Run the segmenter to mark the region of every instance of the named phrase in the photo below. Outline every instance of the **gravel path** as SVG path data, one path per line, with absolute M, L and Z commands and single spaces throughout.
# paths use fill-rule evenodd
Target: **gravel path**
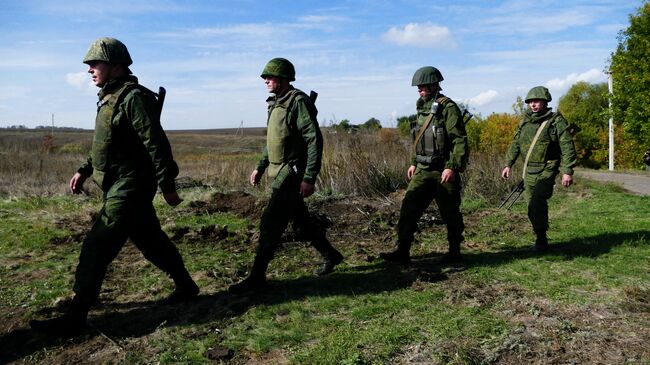
M 578 178 L 586 178 L 599 181 L 616 183 L 625 189 L 635 194 L 646 196 L 650 195 L 650 173 L 644 172 L 628 173 L 612 171 L 591 170 L 577 169 L 576 172 Z

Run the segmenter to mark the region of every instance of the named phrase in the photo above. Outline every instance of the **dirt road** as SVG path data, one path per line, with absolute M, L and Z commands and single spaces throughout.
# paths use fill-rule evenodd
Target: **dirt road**
M 626 190 L 638 195 L 642 195 L 646 196 L 650 195 L 650 174 L 645 172 L 629 173 L 610 171 L 578 169 L 577 169 L 576 172 L 578 178 L 582 177 L 594 180 L 606 182 L 611 182 L 619 185 Z

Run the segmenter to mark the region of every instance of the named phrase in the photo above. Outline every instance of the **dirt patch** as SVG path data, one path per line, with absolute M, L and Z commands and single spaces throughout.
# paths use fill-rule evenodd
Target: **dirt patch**
M 459 354 L 480 362 L 503 364 L 519 363 L 542 364 L 593 363 L 633 363 L 649 357 L 650 351 L 647 346 L 650 340 L 650 318 L 642 313 L 621 313 L 619 308 L 594 305 L 563 305 L 538 297 L 524 289 L 511 285 L 496 284 L 483 287 L 476 287 L 454 275 L 450 275 L 449 279 L 444 282 L 447 301 L 453 304 L 491 309 L 515 328 L 496 346 L 484 346 L 468 343 L 458 349 L 458 343 L 440 343 L 436 351 L 448 357 Z
M 197 214 L 205 214 L 219 212 L 229 212 L 239 216 L 259 216 L 266 203 L 265 201 L 261 201 L 252 195 L 241 191 L 235 191 L 228 193 L 216 193 L 207 201 L 194 201 L 190 203 L 188 209 Z

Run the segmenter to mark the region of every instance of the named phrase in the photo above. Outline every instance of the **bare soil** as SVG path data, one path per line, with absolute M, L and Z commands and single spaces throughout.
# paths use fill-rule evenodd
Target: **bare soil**
M 434 282 L 442 287 L 450 304 L 473 307 L 485 307 L 512 324 L 514 329 L 502 343 L 489 346 L 468 341 L 413 344 L 395 362 L 403 364 L 430 364 L 434 355 L 439 363 L 462 360 L 468 363 L 594 364 L 641 363 L 650 360 L 650 292 L 637 288 L 627 288 L 623 306 L 560 306 L 517 286 L 499 285 L 478 286 L 465 280 L 462 267 L 456 270 L 432 270 L 432 255 L 425 255 L 415 259 L 414 265 L 405 270 L 404 276 L 413 290 L 426 290 L 425 283 Z M 53 339 L 33 331 L 26 325 L 30 315 L 27 308 L 0 306 L 0 364 L 45 363 L 55 364 L 128 363 L 127 352 L 153 355 L 157 351 L 149 345 L 166 327 L 192 325 L 182 333 L 186 337 L 202 336 L 209 332 L 220 331 L 251 305 L 251 298 L 231 296 L 222 287 L 202 294 L 198 300 L 181 306 L 168 306 L 151 299 L 165 289 L 162 285 L 142 291 L 137 297 L 124 296 L 120 291 L 121 280 L 129 280 L 109 273 L 99 303 L 91 310 L 88 331 L 73 339 Z M 379 199 L 354 198 L 319 200 L 310 201 L 310 208 L 321 224 L 329 226 L 329 236 L 333 244 L 348 254 L 346 261 L 355 265 L 366 265 L 375 261 L 379 252 L 392 249 L 402 192 Z M 266 203 L 244 192 L 218 194 L 206 201 L 191 202 L 183 214 L 203 214 L 207 212 L 228 212 L 243 216 L 259 216 Z M 241 364 L 285 364 L 289 362 L 281 350 L 262 355 L 241 353 L 237 354 L 219 346 L 207 350 L 205 356 L 218 363 Z M 113 271 L 134 272 L 147 263 L 131 244 L 127 244 L 112 265 Z M 70 239 L 55 239 L 53 245 L 77 244 L 92 220 L 91 215 L 57 222 L 72 232 Z M 444 230 L 433 203 L 419 226 L 424 233 Z M 15 272 L 9 280 L 36 280 L 48 275 L 47 271 L 24 273 Z M 65 309 L 65 300 L 39 312 L 42 317 L 55 316 Z M 479 238 L 469 234 L 465 243 L 468 248 L 488 250 Z M 216 227 L 197 236 L 195 240 L 210 239 L 225 234 L 221 228 Z M 466 225 L 480 224 L 483 213 L 465 215 Z M 243 246 L 250 247 L 255 239 L 254 235 L 240 237 Z M 31 257 L 17 258 L 9 265 L 17 265 Z M 439 251 L 434 256 L 444 252 L 444 244 Z M 495 227 L 496 231 L 509 227 Z M 190 233 L 184 232 L 178 238 Z

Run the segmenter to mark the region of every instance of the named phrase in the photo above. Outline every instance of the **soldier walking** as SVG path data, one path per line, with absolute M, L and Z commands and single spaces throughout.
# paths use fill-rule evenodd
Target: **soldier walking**
M 461 186 L 460 173 L 465 169 L 469 153 L 463 117 L 457 104 L 441 93 L 440 82 L 444 79 L 439 70 L 428 65 L 417 70 L 412 78 L 412 86 L 417 86 L 420 97 L 417 101 L 417 124 L 412 127 L 414 149 L 411 164 L 407 171 L 407 177 L 410 181 L 402 203 L 397 228 L 397 249 L 392 252 L 381 253 L 380 257 L 388 261 L 404 264 L 410 264 L 410 250 L 417 227 L 417 222 L 434 198 L 447 228 L 448 251 L 443 258 L 443 262 L 453 263 L 462 260 L 460 245 L 463 240 L 464 222 L 460 210 L 461 198 L 460 194 Z
M 295 68 L 291 62 L 283 58 L 274 58 L 267 63 L 261 74 L 270 93 L 275 95 L 268 97 L 267 143 L 261 160 L 250 176 L 250 183 L 255 186 L 266 171 L 273 180 L 271 197 L 262 215 L 260 225 L 260 235 L 255 258 L 248 277 L 242 281 L 229 287 L 229 292 L 238 293 L 261 289 L 266 285 L 266 270 L 280 242 L 281 237 L 291 219 L 294 223 L 294 228 L 299 230 L 302 236 L 310 240 L 311 244 L 323 257 L 323 264 L 313 273 L 318 276 L 328 274 L 343 260 L 343 256 L 329 243 L 323 228 L 317 226 L 311 218 L 303 199 L 313 194 L 315 182 L 321 166 L 323 143 L 321 132 L 316 119 L 317 111 L 312 99 L 300 90 L 294 88 L 290 83 L 295 80 Z
M 103 205 L 95 222 L 83 242 L 75 275 L 74 294 L 69 310 L 62 316 L 47 320 L 31 320 L 30 324 L 32 328 L 56 335 L 72 335 L 80 333 L 84 328 L 89 308 L 97 301 L 107 269 L 129 237 L 146 258 L 172 278 L 176 289 L 165 299 L 169 303 L 176 303 L 194 298 L 198 295 L 199 289 L 188 273 L 178 250 L 162 230 L 152 202 L 159 186 L 167 203 L 171 206 L 179 205 L 182 200 L 176 192 L 175 179 L 179 171 L 173 158 L 170 144 L 160 124 L 161 105 L 153 92 L 140 85 L 129 69 L 132 61 L 126 46 L 118 40 L 111 38 L 101 38 L 92 43 L 83 61 L 87 64 L 94 84 L 100 88 L 95 130 L 92 147 L 88 160 L 79 168 L 68 184 L 73 193 L 81 193 L 84 181 L 91 176 L 103 191 Z
M 505 156 L 506 164 L 501 173 L 503 179 L 509 179 L 511 175 L 511 169 L 517 158 L 521 155 L 524 159 L 524 163 L 522 176 L 526 193 L 529 200 L 528 207 L 528 216 L 536 236 L 535 249 L 539 251 L 549 250 L 547 235 L 548 226 L 548 200 L 552 196 L 556 177 L 561 171 L 562 175 L 561 185 L 568 188 L 573 182 L 573 168 L 576 164 L 576 152 L 572 136 L 568 128 L 568 124 L 561 113 L 552 111 L 547 104 L 553 99 L 547 87 L 537 86 L 528 91 L 525 101 L 528 107 Z

